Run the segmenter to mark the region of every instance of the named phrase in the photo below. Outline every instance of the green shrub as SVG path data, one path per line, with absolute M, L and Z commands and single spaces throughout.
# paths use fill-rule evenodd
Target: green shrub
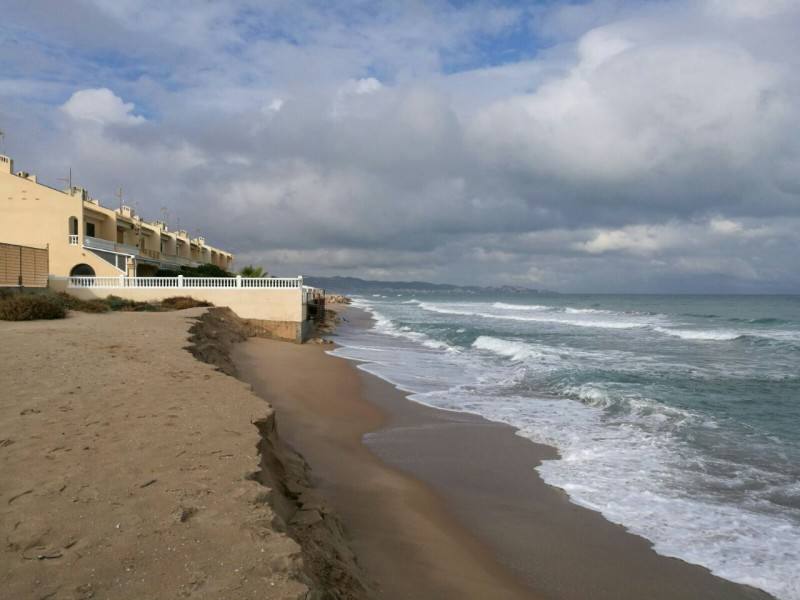
M 215 265 L 209 263 L 201 265 L 195 268 L 183 266 L 181 269 L 180 273 L 186 277 L 234 277 L 234 275 Z
M 56 297 L 46 294 L 28 294 L 20 293 L 4 297 L 0 301 L 0 320 L 13 321 L 20 321 L 46 319 L 59 319 L 66 317 L 66 310 L 62 302 Z
M 177 297 L 172 297 L 162 300 L 161 305 L 163 308 L 173 310 L 181 310 L 198 307 L 206 307 L 213 306 L 209 303 L 204 301 L 197 300 L 191 297 L 183 296 L 175 296 Z
M 177 271 L 166 269 L 158 269 L 153 276 L 156 277 L 176 277 L 181 274 L 179 271 Z

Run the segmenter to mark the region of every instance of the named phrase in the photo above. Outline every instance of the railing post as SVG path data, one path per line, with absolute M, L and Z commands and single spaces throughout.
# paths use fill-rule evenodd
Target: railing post
M 242 286 L 242 277 L 241 275 L 237 275 L 236 278 L 236 286 L 237 288 L 241 288 Z
M 179 274 L 177 278 L 178 282 L 178 286 L 179 288 L 183 288 L 183 280 L 184 276 L 181 274 Z
M 303 287 L 303 278 L 302 276 L 298 276 L 298 284 L 301 291 L 302 293 Z
M 120 288 L 125 287 L 125 276 L 121 274 L 120 276 L 119 274 L 119 286 Z

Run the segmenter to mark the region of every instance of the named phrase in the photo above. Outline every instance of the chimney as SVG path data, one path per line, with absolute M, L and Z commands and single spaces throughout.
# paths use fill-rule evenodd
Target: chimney
M 13 174 L 13 160 L 9 157 L 4 155 L 0 155 L 0 173 Z

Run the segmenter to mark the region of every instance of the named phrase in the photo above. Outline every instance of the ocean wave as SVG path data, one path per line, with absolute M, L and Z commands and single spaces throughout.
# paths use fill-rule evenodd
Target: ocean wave
M 756 319 L 751 319 L 747 321 L 751 324 L 766 325 L 781 325 L 790 323 L 791 322 L 784 319 L 776 318 L 760 318 Z
M 488 351 L 501 356 L 509 358 L 515 361 L 521 361 L 533 358 L 543 358 L 544 355 L 527 344 L 523 342 L 507 340 L 490 336 L 479 336 L 472 344 L 472 348 Z
M 534 322 L 549 323 L 581 327 L 612 329 L 634 329 L 648 327 L 652 323 L 645 321 L 584 319 L 569 318 L 554 316 L 531 314 L 525 316 L 519 315 L 490 313 L 473 310 L 467 310 L 446 305 L 439 305 L 422 302 L 419 307 L 427 311 L 446 315 L 465 316 L 471 316 L 489 319 L 525 322 Z
M 530 311 L 543 312 L 550 312 L 572 314 L 583 314 L 590 315 L 594 314 L 609 315 L 619 315 L 623 314 L 614 311 L 602 309 L 586 308 L 563 307 L 531 304 L 532 305 L 511 304 L 500 302 L 496 302 L 491 305 L 492 308 L 503 310 Z
M 627 418 L 633 418 L 639 420 L 641 424 L 646 424 L 657 429 L 672 429 L 676 426 L 681 426 L 690 422 L 696 424 L 702 423 L 704 427 L 717 428 L 716 423 L 693 412 L 676 407 L 670 406 L 638 394 L 630 394 L 607 384 L 595 382 L 588 382 L 575 386 L 568 385 L 561 388 L 561 395 L 579 400 L 583 404 L 594 408 L 623 410 Z
M 680 338 L 686 340 L 713 341 L 730 341 L 740 338 L 743 334 L 740 332 L 728 330 L 702 330 L 680 329 L 674 329 L 662 327 L 654 327 L 654 331 L 667 335 Z
M 519 310 L 542 311 L 557 311 L 561 309 L 559 307 L 555 307 L 543 305 L 525 305 L 511 304 L 500 302 L 494 302 L 491 307 L 504 310 Z
M 393 350 L 374 354 L 372 365 L 360 367 L 404 387 L 414 401 L 447 410 L 470 412 L 517 427 L 521 436 L 559 448 L 560 459 L 545 462 L 537 469 L 546 483 L 562 488 L 576 504 L 601 512 L 605 517 L 652 541 L 656 552 L 706 566 L 721 577 L 759 587 L 787 600 L 800 600 L 800 585 L 795 570 L 800 558 L 800 527 L 795 519 L 775 509 L 779 501 L 793 511 L 798 491 L 770 473 L 731 462 L 730 468 L 719 469 L 720 457 L 704 454 L 686 444 L 687 434 L 702 436 L 722 448 L 742 446 L 740 438 L 732 439 L 724 421 L 647 398 L 647 390 L 635 384 L 601 380 L 605 372 L 641 367 L 641 361 L 611 356 L 616 350 L 552 346 L 533 340 L 480 335 L 460 355 L 420 348 L 429 338 L 420 332 L 400 331 L 400 325 L 377 317 L 380 327 L 417 342 L 413 344 L 384 343 Z M 683 339 L 727 341 L 746 337 L 738 330 L 691 329 L 686 325 L 642 321 L 638 326 Z M 548 398 L 532 396 L 527 386 L 532 369 L 543 368 L 548 378 L 551 367 L 571 375 L 547 386 Z M 471 310 L 468 304 L 427 303 L 433 312 L 501 319 L 483 304 Z M 509 315 L 512 321 L 572 321 L 585 317 L 576 313 L 573 320 L 563 313 L 533 310 Z M 369 350 L 356 351 L 357 360 L 369 360 Z M 589 314 L 585 318 L 603 322 L 613 319 Z M 390 354 L 400 347 L 405 354 Z M 571 369 L 582 369 L 579 378 Z M 490 353 L 507 360 L 492 359 Z

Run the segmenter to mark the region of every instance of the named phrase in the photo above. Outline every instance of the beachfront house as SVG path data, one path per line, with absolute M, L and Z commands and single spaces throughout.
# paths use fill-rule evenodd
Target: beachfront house
M 55 276 L 151 276 L 160 269 L 177 271 L 182 266 L 196 266 L 209 263 L 228 271 L 233 261 L 233 255 L 227 251 L 208 245 L 202 237 L 191 238 L 184 230 L 172 231 L 163 221 L 146 221 L 125 205 L 112 209 L 102 206 L 98 200 L 91 198 L 87 190 L 74 185 L 62 191 L 40 183 L 36 176 L 22 171 L 14 173 L 12 158 L 0 154 L 0 204 L 2 211 L 0 222 L 0 242 L 50 248 L 50 273 Z
M 48 250 L 48 287 L 86 299 L 114 295 L 133 300 L 154 301 L 177 295 L 189 296 L 233 309 L 240 317 L 254 320 L 268 334 L 303 341 L 310 330 L 309 315 L 318 311 L 317 304 L 322 302 L 322 292 L 303 285 L 302 277 L 288 278 L 199 277 L 163 276 L 165 271 L 177 272 L 183 267 L 197 267 L 204 264 L 214 265 L 225 271 L 231 270 L 233 256 L 230 252 L 207 244 L 203 236 L 191 237 L 183 230 L 172 231 L 164 221 L 146 221 L 123 203 L 116 210 L 103 206 L 83 188 L 71 184 L 63 191 L 40 183 L 36 176 L 22 171 L 14 172 L 13 159 L 0 154 L 0 243 Z

